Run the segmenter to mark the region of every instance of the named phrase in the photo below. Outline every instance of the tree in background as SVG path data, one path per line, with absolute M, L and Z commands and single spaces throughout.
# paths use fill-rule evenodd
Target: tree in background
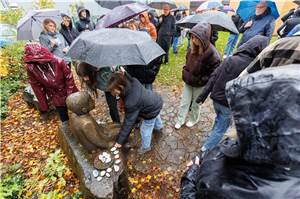
M 34 2 L 34 7 L 37 9 L 54 8 L 55 4 L 53 0 L 37 0 Z
M 0 23 L 13 25 L 17 25 L 17 23 L 22 16 L 23 16 L 23 12 L 22 9 L 18 8 L 14 9 L 9 9 L 1 10 L 0 13 Z

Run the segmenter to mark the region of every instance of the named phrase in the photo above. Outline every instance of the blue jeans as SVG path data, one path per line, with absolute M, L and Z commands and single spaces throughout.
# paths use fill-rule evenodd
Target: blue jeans
M 156 118 L 148 120 L 143 120 L 143 121 L 140 128 L 141 140 L 142 144 L 142 148 L 147 149 L 145 148 L 149 148 L 151 144 L 152 135 L 153 131 L 153 129 L 158 130 L 162 129 L 163 127 L 162 121 L 160 117 L 160 115 L 159 114 Z
M 213 100 L 214 111 L 215 109 L 216 116 L 213 127 L 212 131 L 209 137 L 206 141 L 204 145 L 204 146 L 207 150 L 212 148 L 218 144 L 221 140 L 228 129 L 230 125 L 231 119 L 231 109 L 218 103 L 214 101 Z
M 229 56 L 231 56 L 233 53 L 233 51 L 238 40 L 239 35 L 237 34 L 230 34 L 230 36 L 227 43 L 226 47 L 224 51 L 224 55 Z
M 177 53 L 177 50 L 179 42 L 179 37 L 174 37 L 173 40 L 173 52 L 174 54 Z
M 149 90 L 153 90 L 153 88 L 152 84 L 143 84 L 145 88 Z

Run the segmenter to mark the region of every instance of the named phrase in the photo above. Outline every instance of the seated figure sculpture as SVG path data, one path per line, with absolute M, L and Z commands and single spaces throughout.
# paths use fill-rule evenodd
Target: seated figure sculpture
M 95 102 L 87 91 L 81 91 L 72 94 L 66 99 L 66 103 L 69 110 L 73 112 L 72 116 L 70 118 L 69 122 L 70 130 L 85 149 L 90 152 L 97 149 L 107 149 L 112 147 L 118 134 L 118 128 L 114 127 L 110 128 L 109 129 L 103 126 L 98 124 L 95 119 L 88 113 L 95 108 Z

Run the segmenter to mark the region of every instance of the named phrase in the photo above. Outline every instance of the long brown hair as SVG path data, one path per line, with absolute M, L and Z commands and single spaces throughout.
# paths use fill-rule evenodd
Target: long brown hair
M 128 81 L 126 77 L 127 76 L 121 73 L 114 73 L 111 77 L 108 82 L 108 91 L 110 91 L 110 92 L 116 89 L 120 91 L 122 93 L 124 92 L 128 85 Z
M 197 37 L 198 36 L 193 35 L 193 33 L 191 33 L 191 50 L 192 54 L 201 55 L 203 52 L 204 51 L 202 43 Z M 196 45 L 193 41 L 192 37 L 193 37 L 199 40 L 199 45 Z
M 88 90 L 92 92 L 96 97 L 97 95 L 97 89 L 96 72 L 96 68 L 89 64 L 84 62 L 82 62 L 78 64 L 77 69 L 77 73 L 80 78 L 82 86 L 84 83 L 87 86 Z M 89 77 L 89 79 L 88 81 L 84 81 L 83 79 L 85 76 Z

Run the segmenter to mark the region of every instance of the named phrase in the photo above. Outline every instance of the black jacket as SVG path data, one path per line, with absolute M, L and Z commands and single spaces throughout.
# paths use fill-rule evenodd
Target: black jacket
M 299 190 L 300 184 L 300 151 L 295 149 L 299 148 L 300 133 L 299 135 L 300 121 L 300 103 L 299 99 L 300 93 L 300 84 L 299 65 L 292 65 L 267 69 L 230 81 L 227 86 L 226 91 L 234 119 L 238 137 L 238 141 L 226 140 L 200 156 L 201 164 L 190 167 L 181 179 L 181 199 L 279 199 L 283 198 L 296 199 L 300 198 L 300 194 Z
M 137 79 L 143 84 L 151 84 L 154 82 L 157 75 L 160 69 L 160 67 L 162 63 L 162 58 L 160 57 L 154 60 L 147 65 L 145 66 L 140 66 L 130 65 L 126 66 L 126 71 L 133 77 Z
M 255 58 L 268 44 L 268 38 L 263 36 L 258 35 L 247 42 L 239 48 L 238 48 L 237 52 L 233 54 L 233 56 L 226 58 L 216 70 L 214 71 L 205 87 L 202 92 L 199 96 L 196 101 L 198 103 L 203 103 L 211 91 L 211 98 L 218 103 L 228 107 L 228 104 L 225 93 L 225 87 L 227 82 L 238 77 L 241 72 L 252 62 Z
M 93 21 L 92 22 L 90 18 L 90 14 L 89 10 L 88 10 L 83 7 L 78 7 L 77 11 L 78 13 L 79 20 L 77 21 L 75 25 L 77 30 L 80 32 L 87 30 L 91 31 L 95 29 L 95 25 Z M 87 17 L 85 18 L 80 17 L 80 12 L 82 11 L 85 10 L 87 14 Z
M 161 16 L 162 20 L 162 21 L 158 26 L 158 37 L 162 37 L 167 36 L 171 37 L 174 36 L 175 32 L 175 23 L 176 21 L 174 16 L 170 14 L 167 16 L 163 15 Z
M 79 32 L 73 27 L 72 20 L 70 22 L 70 26 L 68 27 L 66 27 L 62 22 L 61 27 L 61 28 L 59 32 L 61 33 L 69 45 L 71 45 L 72 41 L 76 39 L 75 38 L 79 35 Z M 68 15 L 62 15 L 62 17 L 66 16 Z
M 121 144 L 125 143 L 138 117 L 145 119 L 152 119 L 159 115 L 163 105 L 163 102 L 161 96 L 154 92 L 143 87 L 143 85 L 135 78 L 127 77 L 129 84 L 124 93 L 121 97 L 123 99 L 125 108 L 125 117 L 119 134 L 117 138 L 117 143 Z

